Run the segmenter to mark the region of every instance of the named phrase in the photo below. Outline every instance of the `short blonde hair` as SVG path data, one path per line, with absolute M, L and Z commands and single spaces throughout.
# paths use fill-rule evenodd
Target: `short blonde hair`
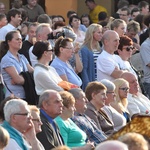
M 0 127 L 0 149 L 2 149 L 7 146 L 8 142 L 10 137 L 8 131 L 1 126 Z

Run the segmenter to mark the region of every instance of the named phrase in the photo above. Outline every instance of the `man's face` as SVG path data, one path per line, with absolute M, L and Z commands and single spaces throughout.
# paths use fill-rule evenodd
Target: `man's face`
M 129 18 L 129 14 L 128 16 L 127 11 L 121 11 L 119 15 L 120 19 L 125 20 L 123 21 L 127 22 Z
M 22 20 L 21 15 L 22 14 L 16 14 L 16 16 L 15 17 L 11 17 L 11 21 L 15 27 L 18 27 L 20 24 Z
M 62 99 L 59 93 L 54 93 L 50 96 L 52 97 L 49 97 L 49 100 L 43 104 L 44 110 L 48 115 L 54 119 L 55 118 L 62 113 L 63 106 Z
M 28 4 L 33 7 L 36 6 L 37 2 L 37 0 L 28 0 Z
M 33 43 L 33 39 L 36 38 L 36 32 L 37 26 L 31 26 L 28 32 L 29 40 L 32 44 Z
M 94 9 L 93 4 L 93 2 L 86 2 L 86 6 L 87 6 L 89 10 L 93 10 Z
M 133 75 L 129 75 L 131 76 L 128 76 L 126 80 L 129 82 L 129 88 L 130 86 L 129 93 L 133 94 L 137 94 L 139 90 L 139 85 L 137 80 L 135 76 Z
M 131 15 L 132 19 L 135 19 L 136 16 L 140 14 L 140 12 L 138 10 L 137 12 L 133 12 L 132 17 Z
M 76 112 L 81 113 L 81 114 L 84 113 L 87 108 L 87 103 L 88 101 L 86 97 L 84 92 L 81 91 L 80 94 L 80 96 L 78 100 L 77 98 L 75 104 L 76 108 Z
M 119 43 L 119 39 L 120 41 L 119 35 L 115 32 L 109 34 L 109 39 L 106 39 L 105 45 L 104 45 L 107 50 L 108 48 L 109 52 L 110 50 L 112 54 L 118 49 Z
M 147 6 L 142 8 L 142 14 L 144 15 L 148 15 L 149 11 L 149 5 L 147 5 Z
M 49 27 L 44 27 L 42 31 L 40 32 L 42 33 L 39 33 L 37 38 L 39 38 L 36 40 L 41 40 L 46 41 L 48 38 L 48 33 L 49 35 L 52 31 L 53 30 Z
M 131 30 L 127 30 L 126 34 L 128 34 L 126 35 L 132 39 L 136 36 L 137 32 Z
M 28 130 L 28 129 L 32 127 L 32 118 L 30 112 L 30 111 L 27 105 L 25 106 L 21 106 L 21 112 L 16 113 L 11 116 L 12 121 L 13 119 L 13 125 L 14 123 L 13 127 L 15 128 L 22 133 L 23 133 Z

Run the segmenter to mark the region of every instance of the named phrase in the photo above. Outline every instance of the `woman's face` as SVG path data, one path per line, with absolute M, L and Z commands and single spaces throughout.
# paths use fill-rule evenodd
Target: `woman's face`
M 119 37 L 123 36 L 125 33 L 126 29 L 126 25 L 123 23 L 119 23 L 121 24 L 117 27 L 119 28 L 114 28 L 114 30 L 118 33 Z
M 119 56 L 125 61 L 129 60 L 129 58 L 131 58 L 133 51 L 134 47 L 131 45 L 127 45 L 129 46 L 124 46 L 123 45 L 122 50 L 118 50 Z
M 65 47 L 61 47 L 61 55 L 67 60 L 68 60 L 73 56 L 74 52 L 74 47 L 72 42 L 67 42 L 67 45 Z
M 104 104 L 108 105 L 112 102 L 114 102 L 116 98 L 116 95 L 114 90 L 110 91 L 108 91 L 106 92 L 107 98 L 106 103 Z
M 48 61 L 52 61 L 53 57 L 53 50 L 51 46 L 50 44 L 47 51 L 45 51 L 45 55 L 47 56 L 48 60 Z
M 125 83 L 121 86 L 120 86 L 118 90 L 120 91 L 118 92 L 119 94 L 120 99 L 127 98 L 127 95 L 129 91 L 129 85 L 126 83 Z
M 81 23 L 79 19 L 75 18 L 74 17 L 71 23 L 72 27 L 75 28 L 79 28 L 79 27 Z
M 22 45 L 22 38 L 20 33 L 14 33 L 13 36 L 12 40 L 8 41 L 9 49 L 11 49 L 17 51 L 21 49 Z
M 107 98 L 106 94 L 106 90 L 104 89 L 105 90 L 100 90 L 100 92 L 96 94 L 93 95 L 93 99 L 95 102 L 98 108 L 102 108 L 105 104 L 106 98 Z
M 31 115 L 32 113 L 32 119 L 34 126 L 36 134 L 37 133 L 41 132 L 42 131 L 41 126 L 43 123 L 42 123 L 38 112 L 32 111 Z
M 103 28 L 99 27 L 97 29 L 93 34 L 93 39 L 98 42 L 101 41 L 103 33 L 102 35 L 102 29 Z
M 69 119 L 70 118 L 74 116 L 74 113 L 76 109 L 75 106 L 75 104 L 69 104 L 71 105 L 67 108 L 66 108 Z
M 90 21 L 88 17 L 82 17 L 82 24 L 86 26 L 87 28 L 90 24 Z

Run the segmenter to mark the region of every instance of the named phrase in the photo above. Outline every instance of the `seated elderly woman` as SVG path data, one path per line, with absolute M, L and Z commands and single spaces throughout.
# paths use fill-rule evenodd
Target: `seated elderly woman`
M 112 82 L 114 83 L 116 87 L 115 91 L 116 97 L 116 101 L 111 102 L 111 106 L 116 109 L 119 113 L 125 117 L 127 123 L 128 122 L 130 121 L 130 115 L 127 109 L 128 102 L 127 99 L 127 95 L 129 91 L 129 84 L 127 80 L 126 82 L 126 80 L 122 78 L 117 78 L 119 79 L 116 79 Z
M 36 56 L 37 56 L 38 62 L 35 66 L 34 70 L 34 74 L 35 88 L 38 95 L 41 95 L 44 91 L 48 89 L 52 89 L 57 91 L 61 91 L 63 90 L 59 85 L 58 87 L 58 83 L 62 81 L 62 80 L 59 76 L 55 69 L 51 66 L 49 66 L 49 63 L 52 59 L 53 54 L 53 50 L 50 45 L 49 42 L 45 41 L 39 41 L 34 45 L 32 53 Z
M 78 149 L 82 150 L 86 149 L 89 150 L 94 146 L 90 143 L 86 143 L 87 136 L 86 133 L 81 130 L 70 118 L 74 115 L 75 107 L 75 100 L 72 94 L 66 91 L 61 91 L 60 94 L 62 98 L 64 107 L 63 106 L 63 111 L 61 115 L 55 118 L 55 120 L 60 130 L 60 132 L 63 138 L 65 145 L 66 145 L 72 149 L 78 150 Z
M 107 87 L 107 91 L 106 93 L 107 97 L 105 102 L 105 106 L 101 109 L 105 111 L 105 112 L 113 123 L 114 123 L 114 129 L 117 131 L 121 128 L 126 125 L 126 120 L 124 116 L 117 111 L 110 105 L 112 101 L 113 102 L 117 100 L 116 99 L 115 88 L 116 88 L 114 83 L 106 79 L 102 79 L 104 80 L 99 81 Z
M 73 55 L 74 53 L 73 40 L 69 38 L 65 38 L 62 37 L 58 38 L 58 39 L 55 44 L 55 55 L 58 57 L 55 57 L 51 64 L 52 67 L 54 67 L 61 78 L 62 80 L 67 81 L 80 87 L 82 85 L 82 81 L 79 76 L 75 73 L 74 69 L 73 69 L 68 61 Z
M 95 121 L 98 128 L 104 132 L 108 136 L 114 132 L 114 125 L 112 121 L 111 121 L 107 115 L 101 108 L 105 106 L 105 102 L 107 98 L 106 93 L 107 88 L 101 83 L 96 81 L 92 81 L 94 82 L 89 82 L 85 90 L 85 92 L 86 96 L 89 101 L 89 103 L 87 105 L 87 111 L 86 109 L 85 114 Z

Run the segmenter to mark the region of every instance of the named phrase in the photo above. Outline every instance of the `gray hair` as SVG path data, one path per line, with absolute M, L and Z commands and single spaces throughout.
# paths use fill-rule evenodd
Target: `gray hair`
M 17 113 L 21 112 L 22 110 L 21 111 L 21 106 L 27 106 L 28 105 L 27 102 L 21 99 L 14 99 L 7 101 L 4 107 L 4 117 L 7 122 L 10 122 L 11 115 Z
M 36 31 L 36 36 L 40 33 L 44 32 L 43 31 L 43 28 L 47 27 L 50 28 L 50 24 L 46 23 L 40 23 L 37 28 Z
M 114 91 L 116 87 L 114 83 L 106 79 L 102 79 L 104 80 L 99 81 L 106 86 L 108 92 L 109 91 Z
M 45 90 L 40 96 L 39 98 L 38 107 L 41 108 L 43 107 L 43 101 L 48 101 L 53 94 L 56 93 L 54 94 L 59 93 L 57 91 L 53 90 Z
M 79 99 L 81 94 L 82 91 L 83 93 L 83 90 L 79 88 L 73 88 L 68 91 L 69 92 L 73 95 L 73 96 L 75 99 Z

